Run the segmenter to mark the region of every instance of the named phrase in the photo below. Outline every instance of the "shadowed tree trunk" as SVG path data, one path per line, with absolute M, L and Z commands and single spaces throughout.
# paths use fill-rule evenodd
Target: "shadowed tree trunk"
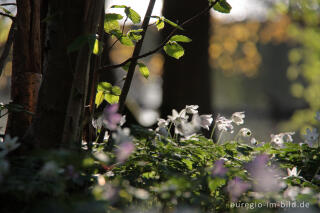
M 41 51 L 40 28 L 40 4 L 41 0 L 17 0 L 17 15 L 15 19 L 16 30 L 13 43 L 13 61 L 12 65 L 11 96 L 12 103 L 23 106 L 28 112 L 36 112 L 36 105 L 41 79 Z M 6 132 L 11 135 L 22 137 L 31 123 L 32 115 L 25 112 L 10 112 L 8 121 L 9 120 Z
M 191 43 L 183 44 L 185 51 L 185 55 L 179 60 L 166 56 L 165 64 L 164 65 L 163 102 L 161 112 L 163 117 L 171 113 L 172 108 L 179 110 L 185 107 L 185 105 L 191 105 L 196 104 L 200 106 L 200 112 L 211 112 L 211 89 L 210 84 L 211 80 L 210 75 L 210 70 L 208 61 L 209 29 L 209 13 L 202 16 L 193 22 L 184 27 L 185 31 L 179 34 L 185 34 L 193 40 Z M 163 11 L 164 17 L 176 22 L 180 23 L 193 16 L 208 6 L 208 0 L 201 0 L 197 1 L 189 0 L 178 0 L 174 1 L 170 0 L 164 0 Z M 164 38 L 167 36 L 170 31 L 170 27 L 167 27 L 163 34 Z
M 38 147 L 49 148 L 60 147 L 62 142 L 67 147 L 70 143 L 80 139 L 81 126 L 80 122 L 84 112 L 84 106 L 86 102 L 86 95 L 89 76 L 89 65 L 91 53 L 87 44 L 81 47 L 78 51 L 68 54 L 66 49 L 77 37 L 96 33 L 101 12 L 104 6 L 104 0 L 87 1 L 85 0 L 71 0 L 67 1 L 61 0 L 52 0 L 48 2 L 47 27 L 44 56 L 43 79 L 39 93 L 39 97 L 36 115 L 31 127 L 28 132 L 26 139 L 31 139 Z

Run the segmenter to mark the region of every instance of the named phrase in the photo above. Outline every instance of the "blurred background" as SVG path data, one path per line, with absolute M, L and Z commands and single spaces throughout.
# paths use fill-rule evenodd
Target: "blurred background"
M 230 14 L 222 14 L 215 11 L 194 21 L 181 33 L 193 39 L 192 43 L 183 44 L 185 55 L 179 60 L 169 58 L 160 52 L 142 60 L 148 67 L 150 71 L 150 79 L 145 79 L 137 72 L 127 100 L 127 108 L 131 115 L 129 119 L 147 127 L 154 125 L 158 116 L 165 117 L 171 113 L 172 109 L 181 110 L 186 105 L 199 104 L 201 113 L 213 113 L 213 118 L 219 114 L 229 117 L 233 112 L 246 111 L 246 121 L 245 126 L 252 130 L 257 140 L 268 141 L 272 133 L 276 134 L 283 131 L 297 131 L 296 140 L 309 127 L 314 123 L 315 112 L 320 109 L 320 0 L 227 0 L 233 8 Z M 157 0 L 153 15 L 162 15 L 179 24 L 206 8 L 207 0 L 194 1 L 190 0 Z M 172 29 L 169 25 L 159 32 L 155 26 L 151 25 L 148 32 L 143 48 L 142 53 L 149 51 L 157 47 Z M 122 10 L 109 8 L 112 5 L 129 5 L 143 17 L 148 5 L 148 0 L 107 0 L 107 12 L 122 13 Z M 118 43 L 104 55 L 106 63 L 120 63 L 131 56 L 133 48 L 124 46 Z M 10 99 L 11 58 L 9 57 L 0 78 L 0 102 L 8 103 Z M 9 19 L 0 16 L 0 54 L 3 49 L 11 23 Z M 105 73 L 101 79 L 121 86 L 125 71 L 119 69 L 109 73 Z M 5 13 L 4 8 L 15 14 L 15 7 L 0 6 L 0 10 Z M 135 27 L 128 20 L 125 24 L 125 30 Z M 6 121 L 5 117 L 0 120 L 0 126 L 4 126 Z M 114 42 L 114 38 L 109 38 L 109 47 Z M 0 4 L 14 1 L 0 0 Z M 152 25 L 156 20 L 151 20 Z

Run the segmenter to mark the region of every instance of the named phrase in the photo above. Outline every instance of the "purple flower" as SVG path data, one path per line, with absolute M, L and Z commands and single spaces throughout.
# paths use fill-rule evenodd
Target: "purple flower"
M 118 104 L 114 104 L 109 106 L 108 106 L 104 109 L 103 116 L 103 123 L 107 129 L 111 130 L 115 130 L 120 122 L 122 118 L 121 114 L 117 113 L 119 106 Z
M 254 181 L 254 190 L 258 192 L 275 192 L 280 190 L 280 182 L 278 181 L 279 171 L 278 171 L 267 166 L 267 161 L 268 163 L 269 159 L 268 155 L 263 154 L 258 156 L 251 162 L 249 163 L 244 167 L 248 170 Z
M 260 155 L 259 155 L 252 161 L 245 166 L 248 171 L 253 175 L 256 175 L 254 174 L 261 170 L 265 170 L 263 169 L 266 168 L 267 163 L 269 160 L 269 159 L 268 155 L 264 154 Z
M 214 176 L 218 176 L 222 177 L 225 176 L 226 172 L 227 174 L 227 169 L 228 168 L 224 167 L 224 162 L 226 162 L 222 159 L 217 161 L 216 160 L 214 167 L 212 171 L 212 175 Z
M 135 149 L 135 145 L 131 142 L 124 142 L 122 143 L 121 143 L 116 151 L 117 161 L 119 162 L 123 162 L 128 159 L 131 154 Z
M 234 202 L 236 202 L 238 199 L 243 193 L 247 191 L 250 186 L 250 184 L 242 181 L 239 177 L 235 177 L 234 179 L 229 181 L 227 186 L 227 190 L 229 193 L 230 199 Z

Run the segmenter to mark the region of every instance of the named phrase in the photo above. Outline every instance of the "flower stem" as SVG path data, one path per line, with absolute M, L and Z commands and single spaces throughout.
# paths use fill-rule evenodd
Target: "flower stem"
M 219 144 L 223 131 L 221 131 L 217 141 L 217 144 Z
M 213 137 L 214 132 L 216 128 L 216 122 L 213 127 L 211 132 L 210 139 L 214 138 Z

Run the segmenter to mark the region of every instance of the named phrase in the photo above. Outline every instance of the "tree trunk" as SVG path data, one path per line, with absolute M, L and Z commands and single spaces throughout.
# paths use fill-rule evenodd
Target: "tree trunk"
M 193 22 L 184 27 L 185 32 L 180 33 L 186 35 L 193 40 L 191 43 L 186 44 L 182 44 L 185 49 L 185 55 L 179 60 L 166 56 L 164 67 L 163 84 L 163 102 L 161 111 L 162 117 L 171 114 L 171 110 L 175 109 L 179 110 L 185 107 L 185 105 L 191 105 L 196 104 L 200 106 L 200 111 L 207 113 L 211 111 L 211 82 L 208 53 L 209 39 L 209 12 L 208 14 L 203 15 Z M 169 0 L 165 0 L 163 7 L 163 15 L 170 20 L 180 23 L 200 12 L 208 6 L 208 0 L 201 0 L 197 1 L 189 0 L 179 0 L 175 1 Z M 171 29 L 168 25 L 163 34 L 165 39 Z
M 71 0 L 67 1 L 61 0 L 51 0 L 48 4 L 47 27 L 43 79 L 39 93 L 39 97 L 36 115 L 31 128 L 29 130 L 26 139 L 31 139 L 38 146 L 44 148 L 52 148 L 61 146 L 62 141 L 66 143 L 79 136 L 79 122 L 82 115 L 85 101 L 85 97 L 88 80 L 88 67 L 90 56 L 89 46 L 85 45 L 79 51 L 68 54 L 66 49 L 74 40 L 80 36 L 96 33 L 98 21 L 96 21 L 104 4 L 104 0 L 87 1 L 85 0 Z
M 13 45 L 13 55 L 11 88 L 11 95 L 12 103 L 23 106 L 25 110 L 34 113 L 36 108 L 36 104 L 41 80 L 41 51 L 40 28 L 40 4 L 41 0 L 17 0 L 17 15 L 15 19 L 16 29 Z M 6 132 L 12 136 L 17 136 L 22 137 L 28 128 L 32 120 L 32 116 L 30 113 L 22 112 L 10 112 L 8 120 L 8 123 Z

